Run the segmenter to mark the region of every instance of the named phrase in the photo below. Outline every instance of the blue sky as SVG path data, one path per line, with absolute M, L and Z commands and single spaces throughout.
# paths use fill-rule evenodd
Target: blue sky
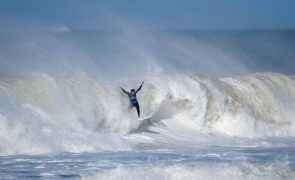
M 0 0 L 0 16 L 10 17 L 30 18 L 42 21 L 64 25 L 74 29 L 102 29 L 112 27 L 113 21 L 122 21 L 148 28 L 160 28 L 201 29 L 295 29 L 295 0 L 144 0 L 51 0 Z

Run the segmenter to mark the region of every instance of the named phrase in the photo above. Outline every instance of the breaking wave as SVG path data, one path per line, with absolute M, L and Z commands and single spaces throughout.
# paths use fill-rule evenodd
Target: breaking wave
M 91 152 L 111 150 L 115 151 L 131 149 L 142 143 L 152 144 L 162 140 L 166 142 L 167 148 L 176 138 L 184 147 L 193 141 L 217 143 L 212 140 L 221 137 L 254 139 L 272 137 L 289 137 L 295 135 L 294 115 L 295 103 L 295 77 L 274 73 L 260 73 L 217 79 L 205 76 L 192 76 L 181 74 L 161 74 L 146 77 L 145 84 L 138 96 L 143 116 L 152 116 L 146 121 L 142 122 L 138 121 L 134 110 L 128 112 L 128 98 L 123 95 L 118 87 L 122 86 L 128 89 L 133 88 L 139 85 L 140 80 L 123 79 L 112 83 L 94 78 L 83 72 L 77 72 L 70 75 L 52 75 L 41 73 L 32 73 L 13 76 L 9 75 L 2 75 L 0 79 L 0 154 L 34 154 L 54 152 Z M 220 144 L 227 144 L 225 140 Z

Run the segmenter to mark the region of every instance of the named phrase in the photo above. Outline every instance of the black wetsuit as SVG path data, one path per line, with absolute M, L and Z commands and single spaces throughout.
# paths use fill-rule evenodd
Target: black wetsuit
M 128 92 L 126 91 L 122 88 L 121 88 L 124 93 L 128 95 L 130 102 L 130 108 L 131 108 L 135 107 L 137 111 L 138 117 L 140 117 L 140 109 L 137 99 L 136 95 L 138 91 L 139 92 L 141 90 L 142 86 L 142 84 L 135 92 L 132 96 L 132 92 Z

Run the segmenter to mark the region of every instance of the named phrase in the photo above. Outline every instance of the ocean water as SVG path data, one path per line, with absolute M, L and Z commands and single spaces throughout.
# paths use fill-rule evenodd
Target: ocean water
M 0 60 L 1 64 L 0 87 L 0 179 L 177 179 L 295 179 L 295 157 L 294 153 L 295 139 L 295 90 L 294 63 L 295 31 L 250 31 L 139 31 L 129 28 L 121 31 L 109 32 L 82 32 L 61 28 L 54 28 L 43 31 L 21 29 L 13 31 L 0 31 Z M 123 87 L 128 90 L 139 86 L 142 80 L 146 81 L 138 95 L 142 117 L 150 117 L 142 121 L 137 120 L 135 109 L 128 110 L 129 100 L 121 91 L 119 87 Z
M 290 179 L 294 178 L 294 148 L 225 148 L 209 147 L 211 148 L 191 151 L 150 150 L 146 151 L 142 150 L 138 151 L 111 152 L 93 153 L 63 153 L 52 155 L 37 155 L 33 156 L 19 155 L 1 157 L 1 177 L 5 179 L 35 179 L 40 178 L 45 179 L 49 178 L 56 179 L 70 178 L 75 179 L 168 179 L 248 179 Z

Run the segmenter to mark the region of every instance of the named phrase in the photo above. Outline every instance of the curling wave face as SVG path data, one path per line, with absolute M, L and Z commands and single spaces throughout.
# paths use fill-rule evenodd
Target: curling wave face
M 190 147 L 192 142 L 219 145 L 225 145 L 233 143 L 233 138 L 241 144 L 245 138 L 253 140 L 260 138 L 275 137 L 291 137 L 295 135 L 294 117 L 295 101 L 295 77 L 274 73 L 259 73 L 242 76 L 217 79 L 204 76 L 190 76 L 182 74 L 165 74 L 146 77 L 146 83 L 138 96 L 143 116 L 152 116 L 148 120 L 141 122 L 137 120 L 134 110 L 128 112 L 128 98 L 121 93 L 117 86 L 123 86 L 127 88 L 136 87 L 138 82 L 134 80 L 126 79 L 111 83 L 93 78 L 83 72 L 78 72 L 74 74 L 63 76 L 34 73 L 15 76 L 0 76 L 0 129 L 0 154 L 36 154 L 52 152 L 87 152 L 127 150 L 140 147 L 144 144 L 145 148 L 173 148 L 176 141 L 180 144 L 179 148 Z

